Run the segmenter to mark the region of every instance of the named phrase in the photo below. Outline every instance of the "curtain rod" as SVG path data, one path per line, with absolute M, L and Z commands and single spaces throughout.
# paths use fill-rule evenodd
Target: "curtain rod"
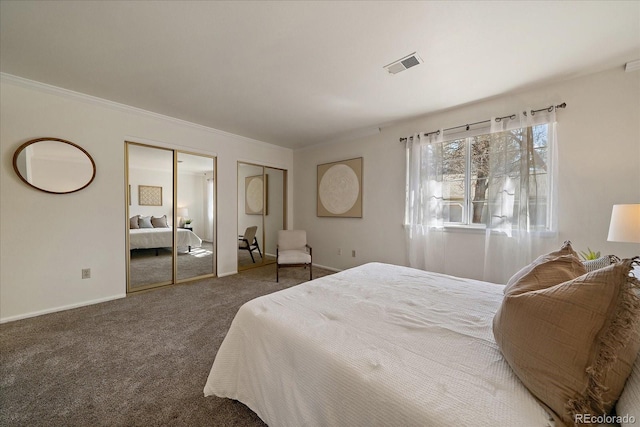
M 531 110 L 530 112 L 532 116 L 537 112 L 546 111 L 551 112 L 557 109 L 562 109 L 566 108 L 566 103 L 564 102 L 558 105 L 552 105 L 548 107 L 536 110 Z M 467 132 L 471 126 L 486 123 L 490 123 L 491 119 L 481 121 L 453 127 L 445 129 L 441 132 L 446 132 L 452 130 L 462 128 L 466 128 Z M 496 117 L 495 120 L 497 123 L 504 119 L 515 119 L 516 114 L 506 115 L 508 116 Z M 440 134 L 440 130 L 424 133 L 425 137 L 434 134 Z M 407 138 L 406 137 L 398 139 L 401 142 L 406 142 Z M 526 110 L 522 114 L 527 115 Z M 412 140 L 413 136 L 408 139 Z M 418 134 L 418 138 L 421 136 Z

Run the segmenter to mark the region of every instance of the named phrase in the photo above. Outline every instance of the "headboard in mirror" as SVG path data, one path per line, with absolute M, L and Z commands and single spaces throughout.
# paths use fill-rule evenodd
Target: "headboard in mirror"
M 95 162 L 87 151 L 76 144 L 62 139 L 46 137 L 30 140 L 20 146 L 13 155 L 13 168 L 22 181 L 34 188 L 48 193 L 61 194 L 73 193 L 87 187 L 94 180 L 96 172 Z

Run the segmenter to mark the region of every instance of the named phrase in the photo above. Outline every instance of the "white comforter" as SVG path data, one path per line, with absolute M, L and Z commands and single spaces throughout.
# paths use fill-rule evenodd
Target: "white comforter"
M 130 249 L 140 249 L 157 248 L 172 247 L 173 233 L 173 228 L 142 228 L 138 229 L 130 229 Z M 181 228 L 177 228 L 177 247 L 201 247 L 202 241 L 196 234 L 189 230 Z
M 271 426 L 553 426 L 546 413 L 515 376 L 499 351 L 492 335 L 492 318 L 502 299 L 503 286 L 379 263 L 371 263 L 252 300 L 240 308 L 216 357 L 204 390 L 204 394 L 231 398 L 243 402 Z

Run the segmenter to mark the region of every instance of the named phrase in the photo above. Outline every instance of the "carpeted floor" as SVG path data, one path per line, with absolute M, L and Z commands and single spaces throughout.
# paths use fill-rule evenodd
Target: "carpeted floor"
M 166 281 L 170 281 L 172 277 L 172 251 L 168 248 L 159 248 L 157 249 L 138 249 L 130 252 L 130 284 L 133 289 L 140 286 Z M 214 269 L 213 262 L 213 245 L 209 242 L 203 242 L 201 247 L 194 247 L 189 251 L 185 248 L 179 248 L 177 258 L 177 263 L 178 279 L 186 279 L 192 277 L 204 275 L 212 273 Z
M 13 426 L 263 426 L 262 420 L 240 402 L 213 397 L 203 397 L 203 388 L 216 353 L 238 308 L 250 299 L 304 282 L 308 277 L 308 270 L 300 268 L 281 270 L 280 284 L 275 282 L 275 265 L 269 265 L 222 278 L 205 280 L 163 288 L 114 301 L 0 325 L 0 426 Z M 314 268 L 314 278 L 332 274 L 326 270 Z
M 249 267 L 252 268 L 263 263 L 267 264 L 271 263 L 275 263 L 275 256 L 263 254 L 264 258 L 260 257 L 256 250 L 254 253 L 254 260 L 252 260 L 250 256 L 248 251 L 244 250 L 238 250 L 238 268 L 241 269 Z

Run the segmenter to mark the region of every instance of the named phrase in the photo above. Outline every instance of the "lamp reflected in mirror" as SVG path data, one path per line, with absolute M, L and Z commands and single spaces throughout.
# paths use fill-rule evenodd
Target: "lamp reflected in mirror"
M 179 223 L 178 221 L 179 226 L 184 228 L 191 224 L 186 222 L 189 221 L 189 213 L 188 208 L 184 207 L 180 207 L 182 208 L 178 208 L 177 214 Z

